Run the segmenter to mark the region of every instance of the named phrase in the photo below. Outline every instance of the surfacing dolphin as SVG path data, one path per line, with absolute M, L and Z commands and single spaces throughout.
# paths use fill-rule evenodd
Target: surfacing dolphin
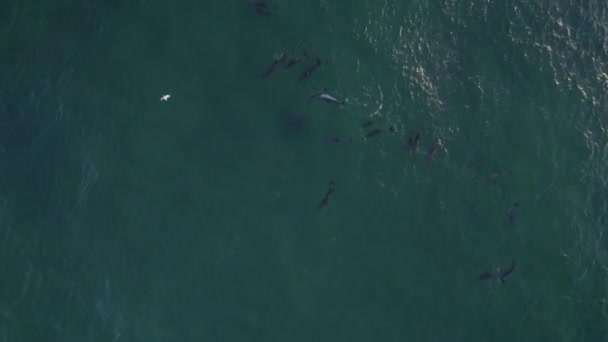
M 310 99 L 316 99 L 324 101 L 328 103 L 332 103 L 336 104 L 341 105 L 345 104 L 347 102 L 339 100 L 332 96 L 326 93 L 327 89 L 324 88 L 322 91 L 319 91 L 311 95 Z

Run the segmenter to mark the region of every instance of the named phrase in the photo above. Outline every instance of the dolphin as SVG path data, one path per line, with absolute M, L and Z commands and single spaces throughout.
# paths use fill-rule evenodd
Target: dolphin
M 395 133 L 396 131 L 396 127 L 395 125 L 391 125 L 388 129 L 384 128 L 374 128 L 367 132 L 366 139 L 370 138 L 374 136 L 384 132 L 387 130 L 391 132 L 391 133 Z
M 307 55 L 306 51 L 303 51 L 301 56 L 293 57 L 287 61 L 285 68 L 286 69 L 288 69 L 295 65 L 298 61 L 299 62 L 302 57 L 306 57 Z
M 314 64 L 309 67 L 302 73 L 298 79 L 299 80 L 303 80 L 309 77 L 318 67 L 322 65 L 321 59 L 317 58 L 315 64 Z
M 513 224 L 515 220 L 515 208 L 519 206 L 519 203 L 515 202 L 512 206 L 510 210 L 509 211 L 508 215 L 507 220 L 509 224 Z
M 373 123 L 373 121 L 369 121 L 365 122 L 362 126 L 362 128 L 366 128 L 372 125 Z
M 341 101 L 335 98 L 328 94 L 324 93 L 317 97 L 317 98 L 321 100 L 326 102 L 331 103 L 342 105 L 346 103 L 345 101 Z
M 300 57 L 294 57 L 296 58 L 291 58 L 286 64 L 285 69 L 288 69 L 295 65 L 300 59 Z
M 352 138 L 347 138 L 337 137 L 333 136 L 335 137 L 327 137 L 323 140 L 327 143 L 343 143 L 347 142 L 350 143 L 352 142 Z
M 318 208 L 319 210 L 323 208 L 328 204 L 330 195 L 334 192 L 335 192 L 335 184 L 333 180 L 330 182 L 330 186 L 324 197 L 318 206 Z
M 416 130 L 415 135 L 409 137 L 407 142 L 410 153 L 417 151 L 417 150 L 419 146 L 420 136 L 420 132 Z
M 490 271 L 484 273 L 477 278 L 481 281 L 485 281 L 492 280 L 499 281 L 504 284 L 510 275 L 515 271 L 516 267 L 516 263 L 517 262 L 513 261 L 508 269 L 501 273 L 501 268 L 497 267 Z
M 271 14 L 272 13 L 268 10 L 264 8 L 256 7 L 255 9 L 256 13 L 257 13 L 264 16 L 270 16 Z
M 427 163 L 433 160 L 434 157 L 437 151 L 438 145 L 438 143 L 436 142 L 432 144 L 427 153 L 425 157 L 425 159 Z
M 285 61 L 286 56 L 285 52 L 281 52 L 277 57 L 276 55 L 273 62 L 271 65 L 265 72 L 261 77 L 264 78 L 268 77 L 269 75 L 275 71 L 277 66 Z
M 345 101 L 341 101 L 330 95 L 326 93 L 327 89 L 324 88 L 322 91 L 319 91 L 311 95 L 310 99 L 317 99 L 330 103 L 341 105 L 345 104 Z
M 272 10 L 276 10 L 278 6 L 274 5 L 270 5 L 268 2 L 261 0 L 249 0 L 250 4 L 254 7 L 257 13 L 267 16 L 270 15 Z
M 313 99 L 318 97 L 322 94 L 328 91 L 326 90 L 328 89 L 324 88 L 323 89 L 312 94 L 309 98 L 309 99 Z
M 255 7 L 262 8 L 267 8 L 269 7 L 268 3 L 265 2 L 260 0 L 252 0 L 248 1 Z
M 375 128 L 368 132 L 368 135 L 367 133 L 366 138 L 369 138 L 379 134 L 383 132 L 384 132 L 384 130 L 379 128 Z
M 514 260 L 511 265 L 505 272 L 501 274 L 499 280 L 504 284 L 509 276 L 515 271 L 516 267 L 516 263 Z
M 489 180 L 494 181 L 507 176 L 511 173 L 508 171 L 498 171 L 496 172 L 491 174 L 488 178 Z
M 500 267 L 496 267 L 496 268 L 490 271 L 484 273 L 478 277 L 478 280 L 484 281 L 491 280 L 496 280 L 500 271 Z

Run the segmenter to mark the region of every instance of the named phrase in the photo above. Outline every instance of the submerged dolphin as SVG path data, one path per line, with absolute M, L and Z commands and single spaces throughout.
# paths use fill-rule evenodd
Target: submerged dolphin
M 339 137 L 333 136 L 335 137 L 327 137 L 323 140 L 327 143 L 343 143 L 347 142 L 350 143 L 352 142 L 352 138 L 345 138 Z
M 285 62 L 286 54 L 283 50 L 279 55 L 275 55 L 273 62 L 267 70 L 262 74 L 261 78 L 265 78 L 275 71 L 278 66 L 279 65 Z
M 262 15 L 267 16 L 271 15 L 273 13 L 271 11 L 276 9 L 278 7 L 275 5 L 271 5 L 268 3 L 264 1 L 260 0 L 249 0 L 250 3 L 258 14 Z
M 265 2 L 260 0 L 252 0 L 248 1 L 255 7 L 262 8 L 267 8 L 269 7 L 268 3 Z
M 516 263 L 517 262 L 513 261 L 508 269 L 501 273 L 501 268 L 497 267 L 490 271 L 484 273 L 479 276 L 477 280 L 484 281 L 499 281 L 504 284 L 510 275 L 515 271 L 516 267 Z
M 433 159 L 436 154 L 437 150 L 439 146 L 438 142 L 434 142 L 429 149 L 425 157 L 425 161 L 428 163 L 433 160 Z
M 515 210 L 519 205 L 519 203 L 515 202 L 509 211 L 507 218 L 507 222 L 512 225 L 514 223 L 515 219 Z
M 373 123 L 373 121 L 369 121 L 365 122 L 362 126 L 362 128 L 366 128 L 372 125 Z
M 314 64 L 310 66 L 302 73 L 298 79 L 299 80 L 303 80 L 309 77 L 318 67 L 322 65 L 322 61 L 318 58 L 317 57 L 315 64 Z
M 500 271 L 500 267 L 497 267 L 492 270 L 484 273 L 479 276 L 478 279 L 478 280 L 485 281 L 490 280 L 494 280 L 498 279 L 498 276 Z
M 505 283 L 509 276 L 515 271 L 516 267 L 516 263 L 517 262 L 513 261 L 510 267 L 503 273 L 501 275 L 499 279 L 502 283 Z
M 366 138 L 370 138 L 383 132 L 384 132 L 384 129 L 376 128 L 373 129 L 367 133 Z
M 329 189 L 327 191 L 325 195 L 322 200 L 318 206 L 319 211 L 321 209 L 322 209 L 328 204 L 330 196 L 334 191 L 335 193 L 335 182 L 332 180 L 330 183 Z
M 289 69 L 290 68 L 300 61 L 300 59 L 307 56 L 307 55 L 306 51 L 303 51 L 301 55 L 296 57 L 293 57 L 287 61 L 285 68 L 285 69 Z
M 410 153 L 416 152 L 419 146 L 420 138 L 420 132 L 416 130 L 415 134 L 409 137 L 407 143 Z
M 491 174 L 488 178 L 489 180 L 494 181 L 507 176 L 511 173 L 508 171 L 498 171 L 496 172 Z

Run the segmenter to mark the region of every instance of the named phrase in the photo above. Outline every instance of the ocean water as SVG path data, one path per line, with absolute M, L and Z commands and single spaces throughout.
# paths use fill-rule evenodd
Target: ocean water
M 278 1 L 269 16 L 259 15 L 247 0 L 177 1 L 139 0 L 71 1 L 3 0 L 0 13 L 0 341 L 608 341 L 608 250 L 606 233 L 608 170 L 608 2 L 595 0 L 355 1 Z M 308 56 L 288 70 L 282 67 L 264 80 L 260 76 L 283 50 L 290 57 L 306 51 Z M 478 280 L 479 275 L 500 266 L 502 272 L 515 260 L 517 267 L 505 283 Z M 338 106 L 308 99 L 322 88 L 348 103 Z M 324 63 L 306 81 L 296 79 L 317 57 Z M 414 131 L 420 131 L 420 149 L 409 154 L 406 142 Z M 317 209 L 332 180 L 336 186 L 325 208 Z M 351 138 L 352 143 L 326 144 L 325 137 Z M 492 182 L 488 177 L 499 170 L 509 174 Z M 386 131 L 366 140 L 373 126 Z M 438 146 L 432 161 L 425 158 L 432 145 Z M 509 213 L 515 202 L 514 221 L 508 224 Z M 168 102 L 158 101 L 163 94 L 172 94 Z

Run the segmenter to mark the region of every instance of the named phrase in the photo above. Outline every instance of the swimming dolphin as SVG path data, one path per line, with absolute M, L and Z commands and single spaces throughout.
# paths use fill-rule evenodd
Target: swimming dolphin
M 302 73 L 298 79 L 299 80 L 303 80 L 309 77 L 318 67 L 322 65 L 321 59 L 317 58 L 315 64 L 314 64 L 309 67 Z
M 316 98 L 325 92 L 327 92 L 327 90 L 328 89 L 324 88 L 323 89 L 312 94 L 309 98 L 309 99 L 313 99 Z
M 303 50 L 302 55 L 289 59 L 286 64 L 285 69 L 288 69 L 295 65 L 302 57 L 306 57 L 307 55 L 306 51 L 304 51 Z
M 337 104 L 342 105 L 346 103 L 345 101 L 341 101 L 335 98 L 328 94 L 326 94 L 324 93 L 317 97 L 317 98 L 321 100 L 329 103 L 333 103 Z
M 513 261 L 510 267 L 503 273 L 501 275 L 499 279 L 503 284 L 506 283 L 507 278 L 515 271 L 516 266 L 516 262 L 514 261 Z
M 327 143 L 343 143 L 347 142 L 350 143 L 352 142 L 352 138 L 344 139 L 346 138 L 336 137 L 327 137 L 323 140 Z
M 345 101 L 341 101 L 326 93 L 327 89 L 324 88 L 322 91 L 317 92 L 312 95 L 311 95 L 310 99 L 317 99 L 330 103 L 341 105 L 345 104 Z
M 436 153 L 438 145 L 436 142 L 430 147 L 425 157 L 425 159 L 427 163 L 431 161 Z
M 415 135 L 409 137 L 407 142 L 410 153 L 417 151 L 419 145 L 420 137 L 420 132 L 416 130 Z
M 255 7 L 262 8 L 267 8 L 269 7 L 268 3 L 265 2 L 261 0 L 252 0 L 248 1 Z
M 519 203 L 515 202 L 512 206 L 510 210 L 509 211 L 508 215 L 507 220 L 509 224 L 513 224 L 515 219 L 515 209 L 518 205 L 519 207 Z
M 478 277 L 478 280 L 485 281 L 490 280 L 494 280 L 498 279 L 498 275 L 500 271 L 500 267 L 496 267 L 496 268 L 490 271 L 484 273 Z
M 369 138 L 379 134 L 385 131 L 383 129 L 375 128 L 374 127 L 366 136 L 366 138 Z
M 514 261 L 513 261 L 509 268 L 506 270 L 501 274 L 500 275 L 501 269 L 499 266 L 490 271 L 484 273 L 478 277 L 478 280 L 485 281 L 490 280 L 494 280 L 499 281 L 504 284 L 508 278 L 515 270 L 516 266 L 516 262 Z
M 276 5 L 272 6 L 268 3 L 264 1 L 260 0 L 249 0 L 250 4 L 254 7 L 256 12 L 261 15 L 268 16 L 272 14 L 272 10 L 276 9 L 277 7 Z
M 256 8 L 255 9 L 256 13 L 257 13 L 264 16 L 270 16 L 271 14 L 272 13 L 268 10 L 263 8 L 258 8 L 260 7 Z
M 321 209 L 325 207 L 328 203 L 330 195 L 334 192 L 335 192 L 335 187 L 334 189 L 335 184 L 334 181 L 330 181 L 330 186 L 324 197 L 318 206 L 318 209 Z
M 299 61 L 300 57 L 295 57 L 297 58 L 291 58 L 286 64 L 285 69 L 288 69 L 295 65 L 298 61 Z
M 511 173 L 508 171 L 497 171 L 499 172 L 492 173 L 488 178 L 489 180 L 494 181 L 509 175 Z
M 271 65 L 265 72 L 261 77 L 264 78 L 268 77 L 269 75 L 275 71 L 277 66 L 285 61 L 286 56 L 285 52 L 281 52 L 277 57 L 276 55 L 273 62 Z
M 391 125 L 388 129 L 382 128 L 375 128 L 371 130 L 367 133 L 366 138 L 367 139 L 384 132 L 388 130 L 389 131 L 394 134 L 396 130 L 396 126 L 395 125 Z

